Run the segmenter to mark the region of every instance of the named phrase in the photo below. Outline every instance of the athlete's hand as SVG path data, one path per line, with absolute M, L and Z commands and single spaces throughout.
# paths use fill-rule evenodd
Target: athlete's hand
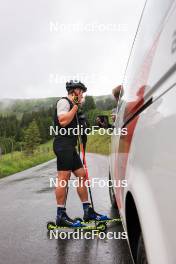
M 73 96 L 72 99 L 73 104 L 78 106 L 78 105 L 82 104 L 81 103 L 78 96 Z
M 78 105 L 77 104 L 73 104 L 75 105 L 73 106 L 77 113 L 78 109 Z

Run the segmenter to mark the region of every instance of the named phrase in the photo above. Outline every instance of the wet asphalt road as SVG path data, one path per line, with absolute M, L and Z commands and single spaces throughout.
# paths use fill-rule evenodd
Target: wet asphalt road
M 96 239 L 92 240 L 82 239 L 78 240 L 70 239 L 50 239 L 46 229 L 46 221 L 55 219 L 56 209 L 54 191 L 49 185 L 50 181 L 50 177 L 55 177 L 56 173 L 55 161 L 51 161 L 46 163 L 8 177 L 0 180 L 0 264 L 17 264 L 48 263 L 56 264 L 60 263 L 67 264 L 82 263 L 86 264 L 91 263 L 128 264 L 132 264 L 126 240 L 121 239 L 119 240 Z M 90 176 L 100 178 L 105 178 L 108 174 L 108 159 L 103 156 L 88 153 L 87 158 Z M 108 188 L 97 188 L 93 192 L 95 207 L 98 212 L 105 213 L 109 215 L 115 215 L 115 211 L 111 211 Z M 71 187 L 69 191 L 67 206 L 67 210 L 71 217 L 82 216 L 82 206 L 77 196 L 75 188 Z M 116 225 L 108 229 L 108 231 L 119 232 L 123 232 L 122 225 Z

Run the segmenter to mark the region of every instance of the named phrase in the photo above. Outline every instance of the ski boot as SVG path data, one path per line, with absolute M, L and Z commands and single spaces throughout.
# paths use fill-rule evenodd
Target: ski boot
M 86 225 L 81 224 L 81 222 L 77 220 L 78 221 L 72 220 L 74 219 L 69 218 L 66 212 L 66 210 L 63 210 L 58 216 L 57 214 L 56 221 L 56 225 L 62 227 L 69 227 L 74 228 L 75 226 L 75 228 L 79 227 L 83 227 Z
M 97 221 L 105 221 L 112 220 L 105 215 L 102 215 L 94 211 L 94 209 L 90 206 L 92 205 L 88 204 L 84 207 L 84 214 L 83 219 L 85 222 L 94 221 L 92 220 Z

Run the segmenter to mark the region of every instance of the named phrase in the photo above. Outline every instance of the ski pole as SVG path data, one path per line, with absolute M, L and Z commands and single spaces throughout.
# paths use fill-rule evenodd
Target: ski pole
M 83 162 L 85 170 L 86 176 L 86 181 L 87 179 L 89 183 L 89 177 L 87 164 L 86 160 L 85 153 L 82 140 L 80 133 L 79 132 L 78 137 L 78 138 L 80 149 L 82 153 Z M 92 194 L 91 188 L 89 184 L 88 183 L 88 188 L 91 204 L 91 205 L 94 211 L 94 206 Z M 78 117 L 76 112 L 76 118 L 78 127 L 79 129 L 79 122 Z M 96 225 L 96 219 L 95 221 L 95 227 Z M 80 132 L 80 128 L 79 131 Z

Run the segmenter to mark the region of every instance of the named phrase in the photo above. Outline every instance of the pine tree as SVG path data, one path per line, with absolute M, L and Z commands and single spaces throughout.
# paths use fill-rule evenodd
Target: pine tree
M 85 99 L 85 101 L 82 108 L 83 108 L 83 112 L 85 112 L 85 113 L 89 111 L 90 110 L 92 110 L 96 108 L 96 107 L 93 96 L 86 96 Z
M 25 150 L 26 154 L 30 155 L 34 153 L 34 151 L 40 143 L 41 141 L 39 129 L 35 120 L 33 120 L 29 125 L 27 129 L 25 130 L 24 134 L 25 146 Z

